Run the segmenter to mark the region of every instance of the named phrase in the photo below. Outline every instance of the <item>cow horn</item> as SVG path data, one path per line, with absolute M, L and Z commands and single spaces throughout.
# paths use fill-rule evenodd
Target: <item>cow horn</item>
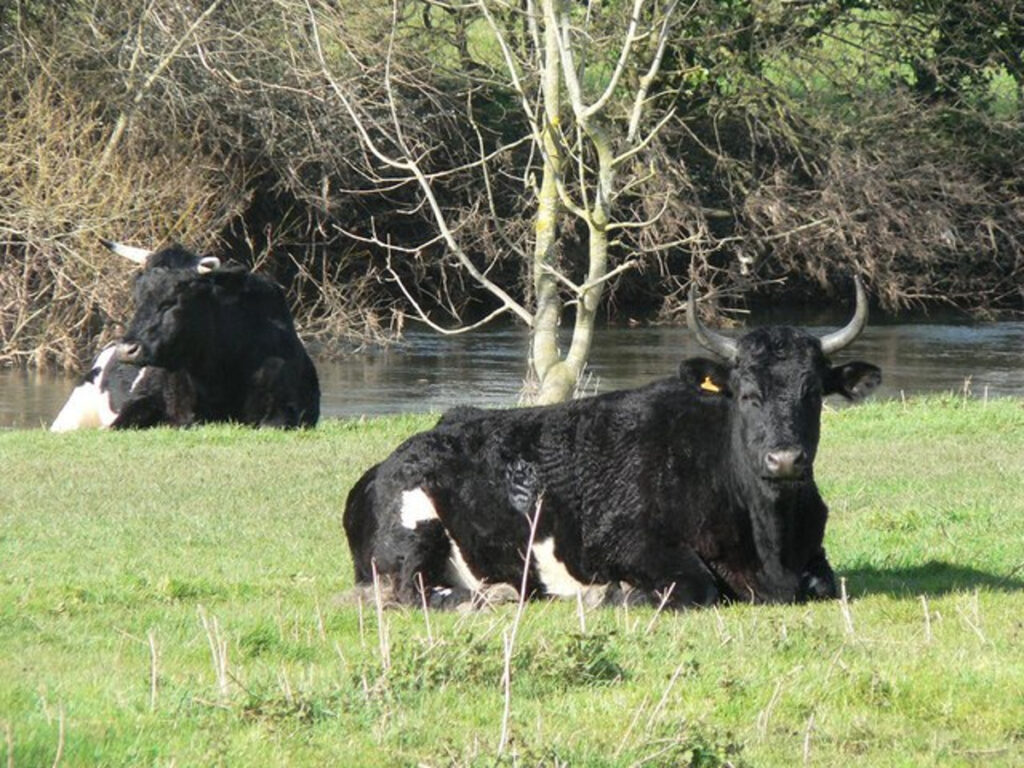
M 130 246 L 119 242 L 101 239 L 102 244 L 113 252 L 141 265 L 145 265 L 147 259 L 154 251 L 141 248 Z
M 207 274 L 220 268 L 222 263 L 218 257 L 204 257 L 199 260 L 197 268 L 198 274 Z
M 735 359 L 737 352 L 737 344 L 735 340 L 706 328 L 699 319 L 696 304 L 696 293 L 695 286 L 691 284 L 686 312 L 688 325 L 699 343 L 710 351 L 724 359 L 730 361 Z
M 823 353 L 827 355 L 831 354 L 850 344 L 861 332 L 866 324 L 868 313 L 868 304 L 864 288 L 859 276 L 854 276 L 856 295 L 856 308 L 853 318 L 844 328 L 824 336 L 820 339 Z

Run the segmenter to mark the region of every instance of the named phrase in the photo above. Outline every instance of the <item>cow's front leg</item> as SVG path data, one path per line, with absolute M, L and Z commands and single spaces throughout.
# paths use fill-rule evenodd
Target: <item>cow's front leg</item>
M 825 551 L 822 547 L 810 560 L 801 574 L 797 597 L 799 601 L 830 599 L 836 598 L 838 594 L 835 575 L 826 557 Z
M 692 548 L 682 543 L 673 546 L 649 545 L 642 551 L 630 569 L 632 576 L 626 576 L 625 581 L 640 585 L 649 595 L 652 602 L 676 609 L 697 606 L 708 606 L 717 602 L 721 596 L 714 575 Z
M 402 547 L 403 553 L 394 584 L 395 598 L 398 603 L 409 606 L 425 606 L 435 610 L 476 610 L 518 600 L 519 595 L 514 586 L 502 583 L 489 584 L 475 579 L 471 573 L 460 572 L 459 567 L 453 565 L 453 543 L 439 520 L 419 522 Z
M 748 594 L 740 594 L 741 598 L 756 603 L 792 603 L 797 601 L 800 589 L 801 576 L 775 560 L 762 563 L 761 568 L 754 574 L 750 584 Z
M 265 427 L 293 428 L 299 425 L 300 413 L 295 401 L 295 374 L 281 357 L 270 357 L 263 361 L 248 380 L 246 397 L 242 406 L 242 419 L 244 423 Z
M 445 575 L 446 567 L 452 544 L 439 520 L 419 522 L 402 546 L 403 554 L 396 576 L 395 597 L 399 603 L 410 606 L 421 606 L 425 604 L 434 609 L 453 609 L 471 599 L 471 592 L 458 585 L 449 583 Z
M 111 424 L 112 429 L 123 429 L 146 428 L 164 424 L 174 423 L 167 418 L 167 410 L 163 402 L 154 397 L 143 397 L 127 401 L 122 407 L 117 416 Z

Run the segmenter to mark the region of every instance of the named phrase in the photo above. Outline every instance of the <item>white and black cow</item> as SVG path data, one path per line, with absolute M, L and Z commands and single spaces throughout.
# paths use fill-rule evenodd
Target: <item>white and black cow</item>
M 160 425 L 186 426 L 194 422 L 195 393 L 189 376 L 184 372 L 172 372 L 153 366 L 140 367 L 119 362 L 116 358 L 116 344 L 111 344 L 102 350 L 87 373 L 73 391 L 50 427 L 52 432 L 64 432 L 82 429 L 139 428 Z
M 184 371 L 172 372 L 153 366 L 140 367 L 119 361 L 116 355 L 117 342 L 104 347 L 52 423 L 50 431 L 59 432 L 96 428 L 136 428 L 165 424 L 183 426 L 194 422 L 195 393 L 188 375 Z M 205 274 L 222 266 L 219 258 L 201 257 L 177 245 L 153 251 L 106 240 L 102 243 L 115 253 L 141 266 L 144 270 L 154 268 L 183 270 L 194 274 Z
M 158 424 L 186 425 L 199 422 L 230 421 L 259 426 L 297 427 L 315 425 L 319 417 L 320 390 L 316 370 L 298 336 L 282 291 L 274 282 L 236 266 L 223 266 L 218 259 L 198 257 L 177 245 L 151 252 L 110 243 L 115 251 L 145 265 L 135 282 L 136 312 L 122 341 L 104 350 L 84 383 L 74 392 L 51 429 L 58 432 L 83 426 L 140 427 Z
M 725 600 L 788 602 L 836 596 L 835 579 L 822 545 L 827 513 L 813 478 L 823 396 L 835 393 L 856 401 L 881 382 L 879 368 L 859 361 L 833 367 L 826 357 L 852 342 L 866 323 L 866 297 L 858 279 L 856 315 L 846 327 L 820 339 L 793 327 L 762 327 L 735 339 L 710 331 L 699 322 L 691 290 L 687 319 L 698 340 L 720 359 L 685 359 L 676 376 L 641 387 L 552 406 L 507 410 L 457 409 L 428 431 L 414 435 L 359 480 L 348 495 L 343 520 L 359 584 L 370 584 L 376 571 L 402 603 L 453 607 L 496 584 L 520 585 L 525 571 L 530 596 L 595 595 L 606 600 L 629 593 L 676 608 Z

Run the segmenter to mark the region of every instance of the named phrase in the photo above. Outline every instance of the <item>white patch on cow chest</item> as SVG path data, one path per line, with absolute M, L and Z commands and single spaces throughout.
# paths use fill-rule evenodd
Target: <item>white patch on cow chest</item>
M 402 492 L 400 518 L 402 526 L 413 531 L 422 522 L 441 521 L 432 500 L 422 488 Z M 473 574 L 461 551 L 449 533 L 445 530 L 451 549 L 446 570 L 446 577 L 453 584 L 474 591 L 479 591 L 485 584 Z
M 134 392 L 138 386 L 142 383 L 149 369 L 146 367 L 142 367 L 132 383 L 130 390 Z
M 555 555 L 555 542 L 552 536 L 533 545 L 532 551 L 538 577 L 544 587 L 547 594 L 564 597 L 573 597 L 578 593 L 586 593 L 590 588 L 577 580 L 571 575 L 566 567 Z
M 456 543 L 449 537 L 451 547 L 446 576 L 451 582 L 459 585 L 466 589 L 476 592 L 483 590 L 484 583 L 474 575 Z
M 420 488 L 402 492 L 401 513 L 401 523 L 403 527 L 412 530 L 421 522 L 427 522 L 439 519 L 433 503 L 427 494 Z

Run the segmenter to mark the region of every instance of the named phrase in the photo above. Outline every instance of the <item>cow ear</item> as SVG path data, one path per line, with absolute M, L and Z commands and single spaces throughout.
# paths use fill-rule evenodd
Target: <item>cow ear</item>
M 206 274 L 220 288 L 232 291 L 240 291 L 245 285 L 249 272 L 245 268 L 231 264 L 222 267 Z
M 699 392 L 706 395 L 718 395 L 727 396 L 731 394 L 728 385 L 730 371 L 729 367 L 717 361 L 705 358 L 690 358 L 683 361 L 680 365 L 678 374 L 680 379 L 686 384 L 690 384 Z
M 855 361 L 843 365 L 830 368 L 825 383 L 824 394 L 839 394 L 852 401 L 858 401 L 869 395 L 880 384 L 882 379 L 881 370 L 876 366 L 869 363 Z

